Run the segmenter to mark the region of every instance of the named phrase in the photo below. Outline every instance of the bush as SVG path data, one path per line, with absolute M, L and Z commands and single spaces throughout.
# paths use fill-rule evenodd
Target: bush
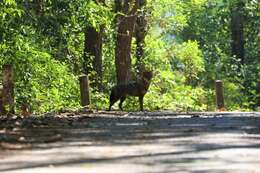
M 79 90 L 77 77 L 70 73 L 69 69 L 66 65 L 54 60 L 50 54 L 31 48 L 29 49 L 16 51 L 13 61 L 15 76 L 15 93 L 17 104 L 17 110 L 22 104 L 26 104 L 30 105 L 31 112 L 32 111 L 40 113 L 59 109 L 63 107 L 75 107 L 79 106 Z
M 190 40 L 187 42 L 185 42 L 180 45 L 178 45 L 174 46 L 172 51 L 174 56 L 179 63 L 178 65 L 181 67 L 182 67 L 183 73 L 186 78 L 186 82 L 189 84 L 193 84 L 198 78 L 198 74 L 201 72 L 205 71 L 204 66 L 204 62 L 202 57 L 202 53 L 198 46 L 198 43 L 195 41 L 190 41 Z

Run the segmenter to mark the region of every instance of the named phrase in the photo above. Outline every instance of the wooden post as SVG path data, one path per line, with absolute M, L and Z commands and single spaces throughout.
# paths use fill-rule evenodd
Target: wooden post
M 88 77 L 87 75 L 83 75 L 79 77 L 80 85 L 81 100 L 81 104 L 82 106 L 86 106 L 91 104 L 90 97 L 89 84 Z
M 225 111 L 224 100 L 223 84 L 221 80 L 216 80 L 215 83 L 216 99 L 217 109 L 220 111 Z
M 14 83 L 13 70 L 13 66 L 9 64 L 5 64 L 7 65 L 3 65 L 3 97 L 3 105 L 5 110 L 6 108 L 7 113 L 15 113 L 14 108 Z
M 3 105 L 3 87 L 4 86 L 0 85 L 0 115 L 3 114 L 5 114 L 5 111 Z

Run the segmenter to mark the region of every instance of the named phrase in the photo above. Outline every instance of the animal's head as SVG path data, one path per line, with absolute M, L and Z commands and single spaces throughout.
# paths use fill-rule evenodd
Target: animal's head
M 143 71 L 142 74 L 143 79 L 150 81 L 151 80 L 153 76 L 153 72 L 151 71 Z

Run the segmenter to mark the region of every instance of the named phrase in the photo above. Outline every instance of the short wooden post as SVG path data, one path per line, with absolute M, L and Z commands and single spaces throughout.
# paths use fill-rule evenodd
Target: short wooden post
M 83 75 L 79 77 L 80 85 L 81 100 L 81 104 L 82 106 L 86 106 L 91 104 L 90 98 L 89 83 L 88 77 L 87 75 Z
M 25 117 L 26 117 L 30 116 L 29 105 L 25 103 L 22 103 L 21 106 L 21 115 Z
M 13 66 L 9 64 L 5 64 L 7 65 L 3 65 L 3 97 L 3 104 L 4 108 L 7 112 L 8 113 L 15 113 L 14 108 L 14 83 Z
M 3 105 L 3 87 L 4 86 L 0 85 L 0 115 L 3 114 L 5 114 L 5 111 Z
M 221 80 L 216 80 L 215 83 L 216 99 L 217 108 L 219 111 L 223 111 L 225 110 L 224 101 L 224 95 L 223 88 L 223 84 Z

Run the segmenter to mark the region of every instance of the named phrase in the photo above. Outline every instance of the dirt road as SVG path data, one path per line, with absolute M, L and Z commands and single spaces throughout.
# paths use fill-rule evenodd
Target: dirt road
M 108 113 L 107 112 L 92 114 L 65 114 L 54 116 L 48 116 L 44 118 L 34 118 L 24 119 L 14 118 L 10 120 L 2 119 L 0 122 L 0 172 L 17 173 L 114 173 L 256 173 L 260 172 L 260 113 L 203 113 L 181 114 L 169 112 L 137 113 Z

